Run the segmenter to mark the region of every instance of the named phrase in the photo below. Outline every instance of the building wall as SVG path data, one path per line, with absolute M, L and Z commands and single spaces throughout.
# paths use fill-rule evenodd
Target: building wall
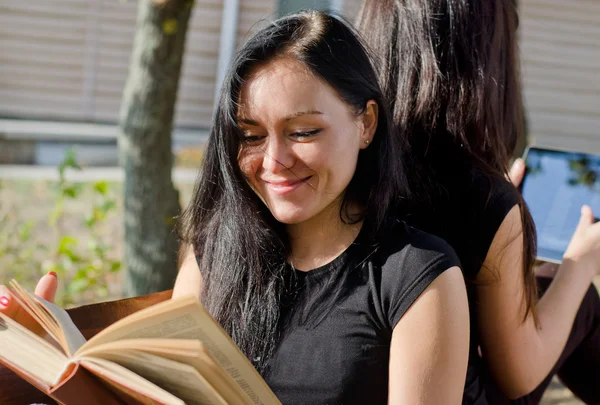
M 346 18 L 347 18 L 349 22 L 354 23 L 354 21 L 361 5 L 363 0 L 343 0 L 343 12 Z M 375 0 L 370 0 L 373 1 Z
M 284 15 L 295 12 L 299 10 L 306 9 L 317 9 L 324 10 L 330 7 L 330 0 L 278 0 L 278 15 Z
M 0 117 L 85 121 L 113 123 L 117 121 L 122 90 L 126 77 L 134 34 L 137 2 L 133 0 L 0 0 Z M 600 2 L 593 0 L 520 0 L 520 42 L 522 51 L 523 81 L 530 133 L 534 142 L 543 145 L 600 152 L 600 6 Z M 196 0 L 189 32 L 176 113 L 176 126 L 202 128 L 208 127 L 212 113 L 216 78 L 223 0 Z M 238 47 L 256 29 L 276 15 L 281 1 L 288 1 L 288 6 L 304 7 L 303 0 L 240 0 L 237 39 Z M 353 22 L 362 0 L 336 0 L 346 18 Z
M 122 92 L 128 70 L 135 28 L 137 1 L 129 0 L 0 0 L 0 117 L 86 121 L 113 123 L 117 121 Z M 204 128 L 208 127 L 212 113 L 218 59 L 223 0 L 196 0 L 189 29 L 176 113 L 176 126 Z M 276 0 L 240 0 L 238 28 L 238 45 L 253 30 L 260 26 L 259 20 L 271 20 L 276 11 Z
M 520 41 L 521 45 L 524 92 L 527 111 L 528 125 L 532 139 L 536 144 L 578 150 L 600 152 L 600 2 L 593 0 L 520 0 Z

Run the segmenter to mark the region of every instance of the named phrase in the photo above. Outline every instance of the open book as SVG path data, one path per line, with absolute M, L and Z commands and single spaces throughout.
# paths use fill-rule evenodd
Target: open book
M 25 310 L 39 322 L 49 335 L 45 340 L 0 313 L 0 363 L 4 364 L 36 387 L 64 405 L 87 404 L 124 404 L 273 405 L 281 404 L 261 377 L 223 329 L 217 324 L 198 300 L 191 296 L 165 301 L 132 314 L 116 322 L 87 341 L 76 327 L 65 310 L 28 292 L 13 280 L 11 284 L 16 298 Z

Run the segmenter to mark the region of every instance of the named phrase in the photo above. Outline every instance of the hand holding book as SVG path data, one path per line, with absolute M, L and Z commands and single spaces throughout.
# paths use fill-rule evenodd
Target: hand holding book
M 0 361 L 38 388 L 66 405 L 82 402 L 82 393 L 94 397 L 98 403 L 166 404 L 279 404 L 278 400 L 249 362 L 196 298 L 188 297 L 166 301 L 123 318 L 88 341 L 84 339 L 64 310 L 26 291 L 14 281 L 12 298 L 17 300 L 25 311 L 43 327 L 62 350 L 56 348 L 7 316 L 0 313 Z
M 27 311 L 22 311 L 20 305 L 13 295 L 10 289 L 4 285 L 0 285 L 0 313 L 6 315 L 36 334 L 43 336 L 47 333 L 39 323 L 34 320 Z M 36 286 L 34 293 L 36 296 L 40 297 L 49 302 L 54 302 L 55 295 L 57 290 L 58 284 L 56 273 L 50 272 L 41 278 Z

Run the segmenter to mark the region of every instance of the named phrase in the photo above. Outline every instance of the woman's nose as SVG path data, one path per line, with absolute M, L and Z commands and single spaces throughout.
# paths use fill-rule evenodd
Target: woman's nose
M 295 164 L 295 158 L 292 149 L 285 141 L 275 136 L 270 136 L 268 138 L 264 153 L 263 164 L 263 169 L 273 173 L 277 173 L 290 168 Z

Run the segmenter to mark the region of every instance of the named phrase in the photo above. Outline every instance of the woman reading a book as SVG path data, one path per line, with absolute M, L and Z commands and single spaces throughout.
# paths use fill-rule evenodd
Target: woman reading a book
M 510 156 L 522 131 L 523 114 L 519 78 L 517 38 L 517 8 L 514 0 L 430 0 L 424 1 L 370 0 L 364 2 L 357 22 L 368 45 L 376 54 L 380 82 L 391 103 L 397 136 L 402 137 L 410 153 L 407 177 L 414 195 L 411 223 L 448 241 L 458 254 L 468 286 L 471 309 L 471 343 L 469 367 L 463 404 L 507 403 L 537 404 L 555 373 L 577 395 L 589 404 L 600 404 L 600 298 L 591 281 L 600 271 L 600 224 L 594 224 L 590 207 L 583 207 L 579 226 L 554 278 L 535 278 L 533 268 L 536 236 L 531 217 L 519 193 L 505 178 Z M 538 288 L 546 292 L 538 302 Z
M 183 222 L 183 238 L 189 247 L 174 289 L 174 296 L 195 294 L 257 368 L 283 404 L 459 404 L 462 396 L 468 355 L 469 324 L 466 291 L 458 261 L 452 249 L 440 239 L 405 225 L 398 212 L 408 194 L 400 137 L 392 136 L 387 110 L 370 58 L 351 29 L 344 22 L 319 12 L 307 12 L 280 19 L 259 31 L 237 52 L 222 89 L 198 183 Z

